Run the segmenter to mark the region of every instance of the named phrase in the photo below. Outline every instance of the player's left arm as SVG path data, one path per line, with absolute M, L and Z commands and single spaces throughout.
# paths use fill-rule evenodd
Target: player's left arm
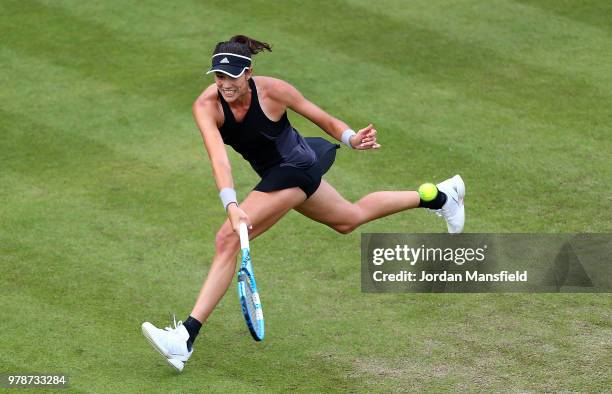
M 279 100 L 289 108 L 313 122 L 328 134 L 340 142 L 343 132 L 350 128 L 346 123 L 332 116 L 304 97 L 297 89 L 287 82 L 280 80 L 276 80 L 272 95 L 274 99 Z M 350 140 L 351 145 L 356 149 L 376 149 L 380 147 L 376 140 L 376 136 L 377 132 L 373 125 L 369 124 L 368 126 L 358 131 L 356 135 L 352 136 Z

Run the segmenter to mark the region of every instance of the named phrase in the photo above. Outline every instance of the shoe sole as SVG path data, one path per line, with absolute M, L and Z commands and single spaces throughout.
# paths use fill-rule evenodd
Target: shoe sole
M 159 354 L 163 356 L 167 363 L 173 367 L 177 372 L 182 372 L 182 367 L 180 370 L 177 365 L 175 365 L 165 352 L 160 348 L 157 345 L 149 335 L 148 331 L 146 330 L 144 326 L 142 328 L 142 332 L 145 337 L 152 346 Z
M 454 178 L 456 178 L 457 185 L 456 189 L 458 196 L 459 202 L 461 205 L 463 204 L 466 191 L 465 188 L 465 184 L 463 180 L 460 175 L 455 175 Z
M 454 178 L 456 178 L 456 189 L 458 196 L 458 201 L 461 212 L 462 210 L 462 215 L 464 219 L 464 225 L 465 223 L 465 213 L 464 200 L 466 192 L 465 184 L 463 180 L 460 175 L 456 174 Z M 463 231 L 464 226 L 462 226 L 461 230 L 457 233 L 462 233 Z

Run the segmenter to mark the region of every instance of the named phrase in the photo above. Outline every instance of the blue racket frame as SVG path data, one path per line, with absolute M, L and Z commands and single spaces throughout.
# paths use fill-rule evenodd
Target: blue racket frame
M 253 338 L 257 341 L 262 341 L 265 335 L 263 311 L 256 283 L 251 259 L 247 227 L 245 223 L 241 223 L 240 228 L 240 237 L 241 245 L 242 263 L 237 275 L 237 287 L 243 315 L 245 319 L 248 328 Z M 250 310 L 249 296 L 250 297 L 255 310 Z

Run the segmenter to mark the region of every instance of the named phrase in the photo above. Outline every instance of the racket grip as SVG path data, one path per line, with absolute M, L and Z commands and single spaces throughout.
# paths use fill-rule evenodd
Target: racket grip
M 241 222 L 239 228 L 240 233 L 240 237 L 241 249 L 248 249 L 249 247 L 249 242 L 248 229 L 246 224 L 247 223 Z

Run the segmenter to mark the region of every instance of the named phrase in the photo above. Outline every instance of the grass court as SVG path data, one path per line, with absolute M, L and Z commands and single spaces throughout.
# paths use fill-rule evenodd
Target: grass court
M 273 44 L 273 52 L 254 57 L 254 73 L 288 80 L 309 99 L 356 129 L 375 123 L 382 150 L 358 152 L 341 149 L 326 179 L 353 202 L 372 190 L 410 189 L 460 173 L 467 184 L 465 232 L 531 233 L 610 232 L 612 219 L 610 184 L 612 177 L 612 56 L 612 3 L 605 1 L 510 0 L 412 1 L 253 1 L 237 3 L 214 1 L 0 1 L 0 198 L 1 372 L 68 373 L 71 392 L 387 392 L 410 391 L 604 392 L 611 386 L 611 301 L 610 294 L 362 294 L 360 290 L 360 232 L 445 232 L 444 221 L 421 209 L 380 219 L 344 237 L 293 212 L 251 245 L 267 323 L 264 343 L 251 340 L 239 309 L 234 284 L 204 327 L 183 374 L 178 376 L 148 344 L 139 329 L 143 320 L 166 326 L 174 311 L 181 320 L 188 315 L 212 259 L 214 233 L 225 219 L 203 145 L 191 113 L 191 103 L 213 79 L 205 74 L 215 44 L 239 33 Z M 232 150 L 230 155 L 238 198 L 243 198 L 258 181 L 255 172 Z M 294 126 L 305 136 L 324 135 L 312 124 L 290 113 Z

